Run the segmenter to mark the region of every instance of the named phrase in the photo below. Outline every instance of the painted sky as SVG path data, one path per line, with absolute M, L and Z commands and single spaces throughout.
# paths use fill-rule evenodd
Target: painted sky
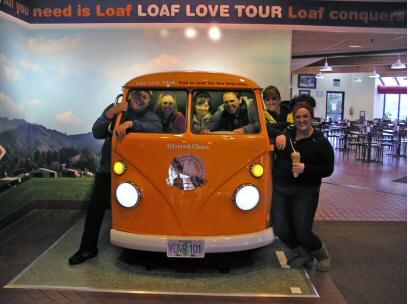
M 192 39 L 186 38 L 184 27 L 132 27 L 60 28 L 56 29 L 51 27 L 41 29 L 33 28 L 28 29 L 7 19 L 0 17 L 0 115 L 10 118 L 19 118 L 70 134 L 90 132 L 93 123 L 100 113 L 121 91 L 121 86 L 133 77 L 147 73 L 174 70 L 200 70 L 228 72 L 245 76 L 254 80 L 262 86 L 273 84 L 279 87 L 284 98 L 289 96 L 290 60 L 290 50 L 291 36 L 289 31 L 276 31 L 257 29 L 222 29 L 219 41 L 208 39 L 208 28 L 198 28 L 196 37 Z

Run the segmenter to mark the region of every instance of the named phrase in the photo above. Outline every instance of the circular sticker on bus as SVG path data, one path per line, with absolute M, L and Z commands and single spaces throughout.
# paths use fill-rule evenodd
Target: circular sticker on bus
M 195 189 L 204 185 L 205 181 L 206 170 L 204 161 L 200 159 L 197 155 L 191 154 L 183 154 L 173 159 L 170 165 L 168 173 L 169 175 L 166 181 L 168 186 L 173 186 L 178 188 L 182 190 L 190 191 Z

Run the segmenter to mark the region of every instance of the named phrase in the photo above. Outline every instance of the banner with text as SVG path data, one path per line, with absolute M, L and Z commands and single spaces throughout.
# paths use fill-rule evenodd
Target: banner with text
M 276 1 L 266 0 L 244 1 L 223 0 L 199 1 L 182 1 L 112 0 L 81 0 L 77 1 L 61 0 L 57 1 L 45 0 L 0 0 L 0 10 L 31 24 L 62 24 L 85 23 L 200 23 L 298 25 L 331 26 L 364 27 L 395 28 L 406 28 L 407 3 L 400 2 L 396 3 L 384 2 L 354 2 L 332 1 Z

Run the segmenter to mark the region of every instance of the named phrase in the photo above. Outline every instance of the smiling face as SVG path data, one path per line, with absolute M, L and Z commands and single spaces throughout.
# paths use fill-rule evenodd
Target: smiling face
M 312 118 L 311 114 L 308 109 L 304 108 L 298 108 L 294 114 L 294 120 L 296 127 L 299 131 L 305 132 L 310 130 L 312 127 Z
M 280 98 L 275 98 L 275 100 L 273 96 L 266 96 L 264 99 L 266 106 L 268 111 L 273 112 L 277 112 L 277 111 L 279 108 L 281 102 Z
M 208 102 L 209 101 L 203 98 L 199 100 L 198 100 L 196 104 L 194 110 L 195 108 L 196 115 L 199 120 L 205 116 L 208 112 L 210 107 Z
M 241 101 L 236 95 L 235 93 L 231 92 L 225 92 L 223 96 L 223 100 L 225 109 L 231 114 L 235 114 L 237 111 L 240 105 Z
M 133 91 L 130 93 L 130 97 L 131 101 L 130 101 L 132 109 L 135 111 L 139 111 L 144 109 L 149 105 L 150 99 L 150 95 L 148 92 L 144 91 Z
M 169 95 L 164 95 L 161 99 L 160 105 L 161 111 L 162 111 L 164 115 L 169 116 L 175 109 L 175 100 L 173 96 Z

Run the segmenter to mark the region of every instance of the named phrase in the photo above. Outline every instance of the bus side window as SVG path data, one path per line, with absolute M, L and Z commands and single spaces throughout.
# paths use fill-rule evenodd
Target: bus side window
M 213 107 L 212 104 L 212 97 L 209 92 L 205 91 L 198 91 L 193 94 L 192 114 L 191 124 L 191 128 L 193 133 L 205 133 L 208 129 L 208 125 L 212 118 Z

